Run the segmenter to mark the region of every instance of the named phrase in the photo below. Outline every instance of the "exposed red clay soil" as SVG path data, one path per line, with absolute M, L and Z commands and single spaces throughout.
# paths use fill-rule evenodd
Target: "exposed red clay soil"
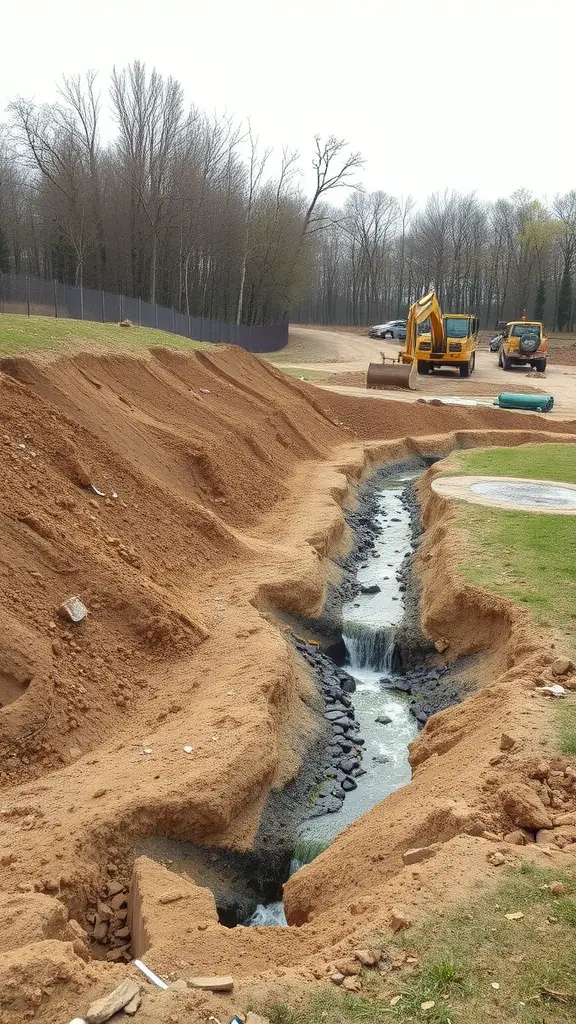
M 485 685 L 462 705 L 432 718 L 413 746 L 414 781 L 347 830 L 326 853 L 293 877 L 285 888 L 289 929 L 226 929 L 218 924 L 211 894 L 142 857 L 132 871 L 134 841 L 154 833 L 245 849 L 251 845 L 267 793 L 286 784 L 298 771 L 307 740 L 318 727 L 312 682 L 272 617 L 274 608 L 311 616 L 321 611 L 332 555 L 350 542 L 340 506 L 349 499 L 349 485 L 372 465 L 418 453 L 446 454 L 454 447 L 542 440 L 576 441 L 574 423 L 549 422 L 496 410 L 371 402 L 317 390 L 281 374 L 240 350 L 225 347 L 212 354 L 157 351 L 149 358 L 80 356 L 41 365 L 21 358 L 0 363 L 0 512 L 2 521 L 0 635 L 0 1022 L 69 1020 L 135 969 L 89 959 L 85 927 L 92 931 L 91 906 L 120 895 L 107 936 L 132 928 L 132 955 L 142 953 L 153 969 L 168 976 L 234 973 L 235 996 L 148 993 L 136 1021 L 193 1020 L 240 1009 L 256 990 L 267 991 L 278 981 L 313 982 L 358 939 L 386 925 L 394 906 L 415 920 L 446 894 L 456 898 L 488 870 L 486 855 L 497 848 L 482 833 L 502 836 L 513 828 L 518 792 L 503 793 L 504 785 L 527 784 L 553 815 L 576 807 L 575 785 L 564 758 L 549 758 L 548 775 L 540 767 L 549 706 L 532 689 L 554 655 L 518 609 L 463 586 L 454 568 L 449 504 L 421 484 L 427 533 L 421 548 L 425 630 L 448 638 L 451 654 L 485 651 Z M 418 872 L 401 864 L 407 847 L 442 843 Z M 71 626 L 57 610 L 73 594 L 88 607 L 87 621 Z M 499 755 L 499 738 L 504 727 L 517 738 L 512 751 Z M 120 888 L 133 881 L 126 925 Z M 499 842 L 509 860 L 520 850 Z M 123 945 L 115 938 L 99 955 Z

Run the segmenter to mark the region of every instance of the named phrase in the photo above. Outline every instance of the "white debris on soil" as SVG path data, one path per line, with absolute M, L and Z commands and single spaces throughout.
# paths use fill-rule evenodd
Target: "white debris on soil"
M 64 601 L 60 606 L 59 611 L 61 615 L 68 618 L 71 622 L 76 623 L 80 622 L 85 619 L 88 614 L 88 610 L 79 598 L 75 596 L 72 596 Z

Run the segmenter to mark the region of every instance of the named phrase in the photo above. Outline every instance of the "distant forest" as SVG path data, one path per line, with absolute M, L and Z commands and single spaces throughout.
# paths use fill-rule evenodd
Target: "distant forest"
M 255 136 L 251 127 L 186 106 L 181 85 L 136 62 L 111 75 L 109 97 L 116 133 L 108 144 L 101 143 L 102 93 L 96 73 L 62 80 L 57 103 L 42 106 L 20 97 L 10 104 L 0 131 L 0 272 L 37 276 L 140 297 L 196 315 L 240 323 L 272 323 L 289 317 L 302 322 L 366 324 L 406 314 L 409 303 L 432 287 L 447 310 L 476 312 L 486 327 L 498 319 L 527 314 L 558 330 L 572 329 L 575 313 L 573 289 L 576 266 L 576 190 L 556 197 L 549 207 L 523 189 L 493 203 L 452 191 L 432 195 L 419 207 L 411 197 L 398 198 L 381 191 L 369 193 L 361 188 L 362 157 L 336 136 L 314 138 L 308 157 L 286 150 L 274 156 Z M 301 187 L 301 163 L 312 164 L 315 175 L 310 196 Z M 348 190 L 341 206 L 331 201 L 335 190 Z

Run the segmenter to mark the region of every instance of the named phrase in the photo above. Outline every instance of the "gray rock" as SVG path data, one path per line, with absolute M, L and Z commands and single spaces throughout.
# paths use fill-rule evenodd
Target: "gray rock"
M 390 758 L 385 755 L 374 755 L 372 758 L 373 761 L 378 764 L 385 764 L 390 762 Z
M 360 590 L 361 594 L 375 594 L 380 592 L 382 590 L 378 584 L 372 584 L 370 585 L 361 585 Z
M 354 791 L 357 787 L 357 783 L 351 778 L 345 778 L 342 784 L 342 789 L 346 792 Z
M 391 717 L 385 714 L 383 714 L 376 717 L 375 722 L 378 724 L 382 724 L 384 725 L 391 724 L 393 720 Z

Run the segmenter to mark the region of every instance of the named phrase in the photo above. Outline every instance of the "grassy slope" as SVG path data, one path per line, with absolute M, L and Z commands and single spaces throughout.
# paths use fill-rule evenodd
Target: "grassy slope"
M 566 639 L 570 648 L 576 652 L 576 518 L 569 516 L 560 516 L 490 508 L 458 502 L 457 507 L 460 524 L 468 536 L 466 548 L 462 552 L 460 570 L 469 582 L 505 596 L 525 606 L 539 625 L 559 630 Z M 477 450 L 455 453 L 447 464 L 448 472 L 474 475 L 513 476 L 576 482 L 576 445 L 531 445 L 508 449 Z
M 425 1021 L 434 1024 L 476 1024 L 491 1021 L 524 1024 L 567 1024 L 575 1019 L 576 995 L 576 971 L 573 964 L 576 939 L 576 879 L 573 871 L 559 872 L 525 865 L 519 869 L 508 869 L 497 885 L 483 890 L 473 902 L 456 908 L 442 918 L 436 918 L 402 936 L 401 944 L 417 963 L 403 967 L 397 949 L 380 940 L 374 946 L 382 949 L 385 973 L 364 971 L 361 995 L 346 995 L 334 987 L 320 989 L 304 1007 L 295 1011 L 282 1004 L 266 1008 L 272 1024 L 340 1024 L 345 1021 L 361 1024 Z M 567 893 L 554 897 L 550 884 L 562 880 Z M 505 913 L 522 913 L 522 919 L 509 921 Z
M 100 323 L 67 319 L 54 319 L 43 317 L 29 317 L 12 314 L 0 315 L 0 357 L 46 351 L 65 353 L 77 351 L 121 351 L 137 353 L 154 346 L 170 347 L 187 350 L 201 348 L 210 348 L 211 346 L 152 328 L 123 328 L 115 323 Z
M 576 517 L 503 510 L 458 502 L 456 506 L 461 528 L 467 533 L 467 543 L 459 565 L 460 572 L 470 583 L 505 596 L 524 606 L 539 626 L 552 629 L 564 638 L 567 649 L 576 656 Z M 506 448 L 480 449 L 454 453 L 446 463 L 449 474 L 510 476 L 576 482 L 576 445 L 545 444 Z M 559 703 L 554 711 L 558 746 L 563 754 L 576 755 L 576 703 L 571 700 Z

